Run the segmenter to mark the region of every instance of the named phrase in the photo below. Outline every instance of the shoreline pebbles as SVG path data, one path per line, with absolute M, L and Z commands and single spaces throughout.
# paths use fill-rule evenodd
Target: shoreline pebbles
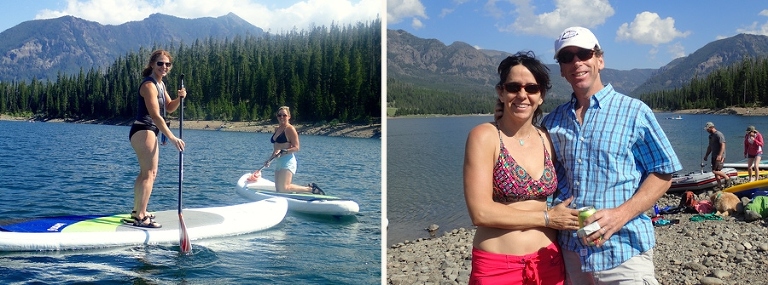
M 673 214 L 662 214 L 663 219 L 670 220 L 679 219 L 679 223 L 655 227 L 656 231 L 657 244 L 654 250 L 654 261 L 657 279 L 662 285 L 697 284 L 709 285 L 722 284 L 768 284 L 768 218 L 745 223 L 743 213 L 717 220 L 690 221 L 697 214 L 680 212 Z M 468 284 L 471 267 L 471 252 L 475 229 L 458 228 L 432 238 L 420 239 L 398 243 L 387 248 L 387 284 L 397 285 L 414 284 Z M 679 206 L 682 193 L 667 193 L 657 203 L 659 208 Z M 713 189 L 694 191 L 697 200 L 707 200 Z

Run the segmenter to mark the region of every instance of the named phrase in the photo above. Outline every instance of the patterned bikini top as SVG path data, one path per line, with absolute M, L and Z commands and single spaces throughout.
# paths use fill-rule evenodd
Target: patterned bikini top
M 545 158 L 543 175 L 537 180 L 534 180 L 515 160 L 506 149 L 502 140 L 500 131 L 497 124 L 497 130 L 499 134 L 500 146 L 500 152 L 499 157 L 494 167 L 494 173 L 493 200 L 497 202 L 514 202 L 526 200 L 543 199 L 555 192 L 557 188 L 557 179 L 554 167 L 546 147 L 544 147 L 544 154 Z M 538 132 L 543 145 L 544 141 L 542 134 Z

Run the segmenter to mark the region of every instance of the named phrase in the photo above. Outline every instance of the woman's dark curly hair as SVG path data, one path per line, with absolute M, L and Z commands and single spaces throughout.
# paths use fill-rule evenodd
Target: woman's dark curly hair
M 540 86 L 541 99 L 544 100 L 547 92 L 551 87 L 549 75 L 549 69 L 542 62 L 535 58 L 533 51 L 520 51 L 513 55 L 509 56 L 500 63 L 498 68 L 499 82 L 496 86 L 497 89 L 502 89 L 511 71 L 511 68 L 517 65 L 522 65 L 528 69 L 533 75 L 536 81 Z M 533 122 L 538 122 L 543 115 L 541 108 L 537 108 L 534 113 Z M 502 104 L 498 98 L 497 100 L 497 107 Z M 497 111 L 496 119 L 498 120 L 501 116 Z

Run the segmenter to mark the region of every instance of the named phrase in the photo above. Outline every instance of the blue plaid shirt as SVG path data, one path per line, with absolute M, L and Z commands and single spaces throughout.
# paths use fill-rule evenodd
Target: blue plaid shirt
M 570 102 L 559 106 L 544 118 L 542 124 L 551 134 L 557 158 L 555 165 L 557 173 L 559 195 L 554 199 L 556 204 L 571 196 L 575 197 L 571 205 L 575 207 L 593 206 L 597 209 L 616 208 L 635 194 L 641 183 L 650 173 L 670 174 L 683 169 L 668 139 L 655 118 L 650 108 L 639 100 L 616 92 L 610 84 L 590 98 L 590 105 L 586 112 L 581 125 L 577 121 L 575 112 L 576 102 L 575 96 Z M 580 254 L 583 272 L 602 271 L 616 267 L 632 257 L 653 248 L 655 244 L 654 228 L 648 216 L 642 214 L 630 221 L 601 247 L 583 245 L 574 231 L 559 231 L 560 246 Z

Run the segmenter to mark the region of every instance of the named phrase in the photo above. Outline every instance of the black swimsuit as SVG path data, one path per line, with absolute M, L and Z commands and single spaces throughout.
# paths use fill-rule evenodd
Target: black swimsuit
M 270 138 L 271 143 L 286 143 L 288 142 L 287 138 L 285 134 L 285 131 L 283 131 L 275 140 L 274 135 Z
M 146 130 L 153 131 L 157 137 L 159 130 L 150 116 L 144 100 L 139 91 L 137 99 L 137 114 L 134 122 L 129 132 L 129 140 L 137 131 Z M 152 81 L 155 85 L 158 91 L 158 95 L 157 97 L 159 106 L 163 113 L 165 112 L 165 84 L 159 84 L 153 77 L 149 76 L 144 78 L 140 86 L 148 81 Z
M 155 132 L 156 137 L 159 133 L 159 129 L 154 125 L 137 124 L 133 124 L 130 130 L 129 135 L 129 141 L 133 135 L 139 131 L 143 130 L 147 130 Z

